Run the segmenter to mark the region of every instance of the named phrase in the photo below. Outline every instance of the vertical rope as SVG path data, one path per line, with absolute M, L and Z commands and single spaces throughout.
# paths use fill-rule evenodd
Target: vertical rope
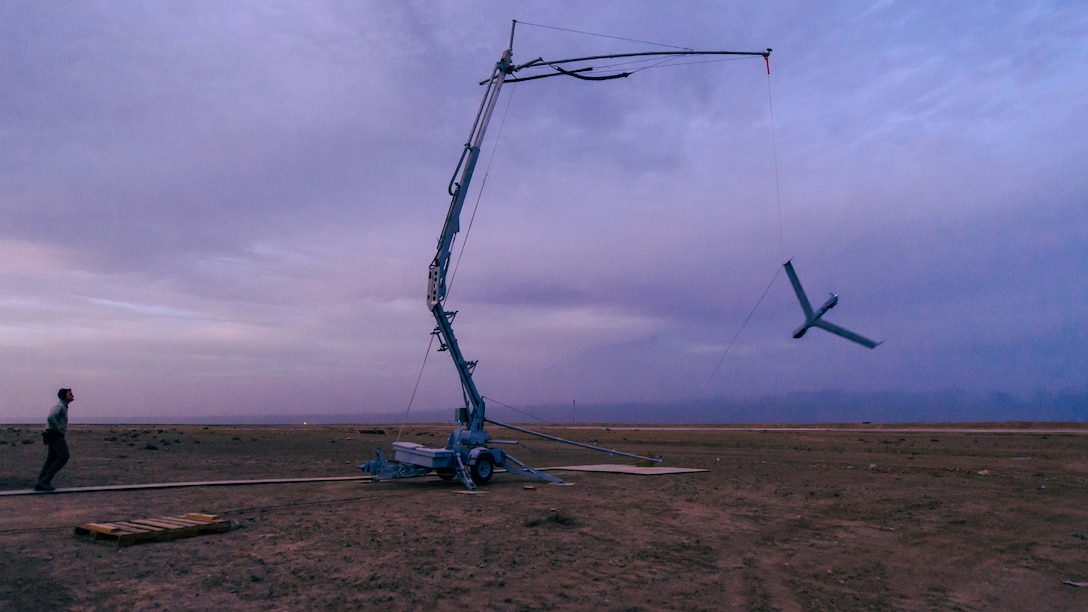
M 770 118 L 776 194 L 780 251 L 780 262 L 786 262 L 784 243 L 783 219 L 779 166 L 777 150 L 776 132 L 773 108 L 773 101 L 769 63 L 768 59 L 767 69 L 768 97 L 768 105 Z M 696 404 L 702 400 L 711 382 L 720 369 L 726 357 L 734 345 L 740 334 L 747 325 L 757 309 L 766 297 L 782 269 L 782 265 L 778 265 L 775 274 L 730 341 L 713 371 L 704 383 L 696 400 Z
M 778 225 L 780 241 L 780 262 L 786 262 L 784 246 L 784 236 L 779 164 L 777 150 L 776 131 L 773 108 L 773 100 L 770 73 L 768 69 L 767 77 L 768 89 L 768 101 L 770 117 L 775 180 L 778 217 Z

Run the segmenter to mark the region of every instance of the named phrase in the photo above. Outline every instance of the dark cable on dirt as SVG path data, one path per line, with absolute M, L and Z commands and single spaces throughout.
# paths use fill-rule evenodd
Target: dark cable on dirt
M 335 499 L 302 501 L 293 503 L 251 507 L 220 511 L 214 514 L 219 515 L 240 515 L 252 512 L 260 512 L 278 510 L 283 510 L 302 507 L 327 505 L 328 504 L 356 502 L 373 499 L 374 495 L 366 495 Z M 0 535 L 57 531 L 67 531 L 71 529 L 70 525 L 56 526 L 0 529 Z M 389 495 L 383 495 L 383 498 L 399 498 L 417 494 L 416 490 L 406 490 L 402 491 L 389 491 Z M 131 516 L 100 521 L 107 523 L 131 520 Z
M 0 529 L 0 535 L 42 532 L 66 530 L 71 529 L 71 526 L 66 525 L 66 526 L 40 527 L 22 528 L 4 529 Z
M 223 511 L 216 513 L 220 515 L 235 515 L 244 514 L 252 512 L 262 512 L 266 511 L 290 509 L 294 508 L 325 505 L 333 503 L 343 503 L 356 502 L 370 499 L 374 496 L 355 496 L 355 497 L 331 499 L 325 500 L 313 500 L 284 504 L 280 504 L 264 506 L 257 506 Z M 411 492 L 404 492 L 401 496 L 406 495 Z

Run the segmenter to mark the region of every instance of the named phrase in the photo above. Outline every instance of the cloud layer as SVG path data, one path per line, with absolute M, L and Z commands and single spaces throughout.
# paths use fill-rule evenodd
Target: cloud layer
M 1088 389 L 1088 235 L 1086 158 L 1088 9 L 1059 3 L 1020 5 L 718 3 L 327 2 L 247 6 L 211 2 L 76 4 L 10 2 L 0 5 L 0 415 L 7 422 L 41 421 L 57 387 L 76 387 L 80 417 L 165 421 L 202 415 L 381 413 L 455 407 L 462 402 L 456 375 L 446 353 L 427 353 L 433 323 L 424 303 L 426 272 L 448 204 L 447 185 L 483 92 L 479 85 L 508 43 L 515 18 L 514 60 L 659 49 L 639 41 L 703 49 L 774 50 L 769 78 L 761 58 L 651 68 L 617 81 L 590 83 L 561 78 L 508 85 L 492 123 L 454 251 L 459 262 L 446 308 L 460 311 L 454 326 L 484 394 L 509 405 L 578 404 L 765 397 L 806 391 L 921 393 L 944 388 L 1026 396 Z M 831 320 L 888 342 L 872 352 L 821 332 L 790 338 L 802 316 L 779 264 L 791 256 L 813 300 L 831 290 L 842 296 Z

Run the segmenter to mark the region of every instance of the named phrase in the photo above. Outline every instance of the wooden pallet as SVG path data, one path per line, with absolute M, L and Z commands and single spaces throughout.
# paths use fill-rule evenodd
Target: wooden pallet
M 188 513 L 182 516 L 161 517 L 105 523 L 88 523 L 75 528 L 76 535 L 90 536 L 93 541 L 113 542 L 117 546 L 125 546 L 147 541 L 164 541 L 213 533 L 221 533 L 231 530 L 230 519 L 220 519 L 215 515 L 196 513 Z

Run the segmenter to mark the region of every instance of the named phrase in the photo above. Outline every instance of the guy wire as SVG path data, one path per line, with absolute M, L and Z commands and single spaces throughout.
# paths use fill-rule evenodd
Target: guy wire
M 603 34 L 583 31 L 555 26 L 531 23 L 518 20 L 517 24 L 571 33 L 604 38 L 661 47 L 690 51 L 691 49 L 687 47 L 666 44 Z
M 746 327 L 753 315 L 769 292 L 781 271 L 782 267 L 778 265 L 776 272 L 758 300 L 746 317 L 730 341 L 714 369 L 703 385 L 696 402 L 696 406 L 700 400 L 701 401 L 709 385 L 720 369 L 726 357 L 742 331 Z

